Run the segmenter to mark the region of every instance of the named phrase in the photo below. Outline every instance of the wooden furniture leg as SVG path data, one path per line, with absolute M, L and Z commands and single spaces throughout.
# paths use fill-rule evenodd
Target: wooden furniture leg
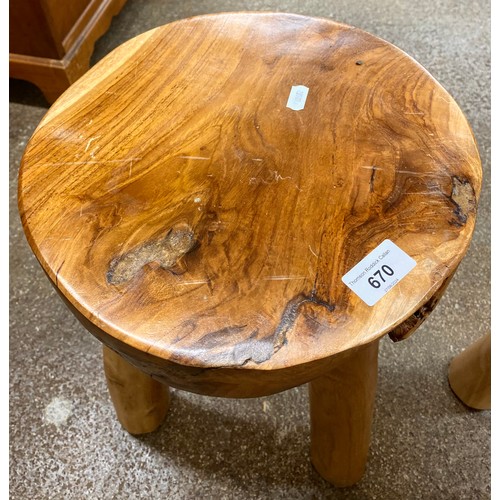
M 342 487 L 352 485 L 363 477 L 369 448 L 372 418 L 377 381 L 378 357 L 378 340 L 352 352 L 341 359 L 331 372 L 309 383 L 311 423 L 311 459 L 314 466 L 322 477 L 336 486 Z
M 462 402 L 471 408 L 483 410 L 491 408 L 491 334 L 487 334 L 471 345 L 451 361 L 449 368 L 448 377 L 451 389 Z
M 155 380 L 151 377 L 133 366 L 108 347 L 103 346 L 103 353 L 104 369 L 108 387 L 117 416 L 122 426 L 131 434 L 141 434 L 151 432 L 158 428 L 164 420 L 169 404 L 169 392 L 167 386 Z

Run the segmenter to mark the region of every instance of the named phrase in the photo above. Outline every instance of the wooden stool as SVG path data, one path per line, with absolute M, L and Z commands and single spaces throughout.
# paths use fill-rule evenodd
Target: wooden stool
M 481 163 L 471 129 L 455 101 L 424 69 L 399 49 L 361 30 L 327 20 L 286 14 L 237 13 L 209 15 L 183 20 L 146 32 L 117 48 L 80 79 L 53 105 L 31 138 L 22 161 L 19 185 L 19 206 L 24 228 L 33 252 L 68 307 L 104 345 L 105 374 L 120 422 L 132 433 L 148 432 L 160 425 L 168 406 L 167 385 L 201 394 L 239 398 L 264 396 L 310 382 L 312 462 L 324 479 L 343 487 L 361 479 L 368 451 L 377 373 L 378 340 L 387 333 L 396 341 L 412 333 L 434 307 L 466 251 L 472 235 L 481 180 Z

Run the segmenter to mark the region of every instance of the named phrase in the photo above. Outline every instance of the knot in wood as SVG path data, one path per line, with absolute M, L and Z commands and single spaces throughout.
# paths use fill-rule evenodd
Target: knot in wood
M 162 269 L 171 270 L 175 267 L 180 259 L 195 247 L 196 239 L 194 233 L 190 227 L 186 224 L 176 224 L 169 230 L 164 238 L 148 241 L 126 253 L 113 259 L 110 263 L 107 275 L 107 280 L 109 284 L 118 285 L 126 282 L 132 279 L 145 265 L 155 262 L 159 264 Z

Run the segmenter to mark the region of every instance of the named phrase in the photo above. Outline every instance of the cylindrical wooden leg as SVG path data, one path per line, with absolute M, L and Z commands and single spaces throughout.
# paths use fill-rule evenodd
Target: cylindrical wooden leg
M 322 477 L 336 486 L 342 487 L 352 485 L 363 477 L 370 443 L 372 417 L 377 380 L 378 358 L 378 340 L 341 357 L 332 370 L 309 384 L 311 423 L 311 459 L 314 466 Z
M 141 434 L 151 432 L 161 425 L 165 417 L 169 404 L 169 395 L 168 386 L 162 384 L 129 363 L 108 347 L 103 346 L 103 353 L 104 369 L 110 394 L 118 419 L 123 427 L 131 434 Z
M 468 347 L 454 358 L 450 364 L 448 374 L 448 380 L 453 391 L 462 402 L 471 408 L 483 410 L 491 408 L 491 334 L 487 334 Z

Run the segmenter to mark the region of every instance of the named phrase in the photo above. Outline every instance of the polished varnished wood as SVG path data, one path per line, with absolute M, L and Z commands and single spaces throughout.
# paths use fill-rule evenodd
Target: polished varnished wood
M 472 132 L 455 101 L 421 66 L 395 47 L 356 28 L 292 14 L 214 14 L 180 21 L 147 32 L 117 48 L 71 87 L 51 108 L 31 138 L 22 161 L 19 184 L 19 209 L 28 241 L 54 287 L 82 324 L 103 343 L 106 377 L 120 421 L 132 433 L 148 432 L 160 424 L 169 403 L 165 384 L 201 394 L 231 397 L 259 397 L 310 382 L 312 462 L 323 477 L 339 486 L 351 485 L 362 476 L 368 451 L 377 373 L 378 339 L 387 333 L 396 341 L 409 336 L 434 308 L 466 251 L 472 235 L 481 181 L 481 165 Z M 343 275 L 387 238 L 416 260 L 416 267 L 372 307 L 367 305 L 340 281 Z M 291 88 L 300 84 L 310 89 L 302 110 L 286 107 Z
M 56 288 L 98 338 L 157 379 L 194 392 L 243 397 L 275 392 L 312 380 L 328 369 L 335 355 L 374 341 L 389 332 L 405 337 L 412 325 L 398 333 L 398 327 L 433 300 L 461 261 L 472 235 L 481 180 L 480 160 L 468 122 L 453 99 L 423 68 L 396 47 L 358 29 L 325 20 L 285 14 L 221 14 L 182 20 L 147 32 L 117 48 L 76 83 L 47 113 L 30 141 L 22 161 L 19 185 L 19 208 L 31 248 Z M 393 241 L 417 262 L 417 267 L 373 307 L 368 306 L 342 283 L 341 277 L 386 238 Z M 304 108 L 297 112 L 285 106 L 293 84 L 310 88 Z
M 72 0 L 64 3 L 59 0 L 9 0 L 9 75 L 14 78 L 26 80 L 38 86 L 49 103 L 53 103 L 67 88 L 88 70 L 95 41 L 107 31 L 113 17 L 121 10 L 126 0 Z
M 479 339 L 455 357 L 450 364 L 448 374 L 450 386 L 455 394 L 463 403 L 472 408 L 480 410 L 491 409 L 491 334 L 487 334 Z
M 388 333 L 389 337 L 395 342 L 407 339 L 409 337 L 420 327 L 434 309 L 446 290 L 455 272 L 455 269 L 442 283 L 438 290 L 434 294 L 424 305 L 419 308 L 404 321 L 398 325 Z
M 153 379 L 148 375 L 130 364 L 119 355 L 108 347 L 104 346 L 103 353 L 104 369 L 109 392 L 119 420 L 123 427 L 131 434 L 140 434 L 152 432 L 160 426 L 167 412 L 169 404 L 169 396 L 168 387 Z
M 370 443 L 372 418 L 378 375 L 378 339 L 365 346 L 349 351 L 349 355 L 337 361 L 331 371 L 309 383 L 311 423 L 311 461 L 319 473 L 334 485 L 341 487 L 354 485 L 363 476 Z

